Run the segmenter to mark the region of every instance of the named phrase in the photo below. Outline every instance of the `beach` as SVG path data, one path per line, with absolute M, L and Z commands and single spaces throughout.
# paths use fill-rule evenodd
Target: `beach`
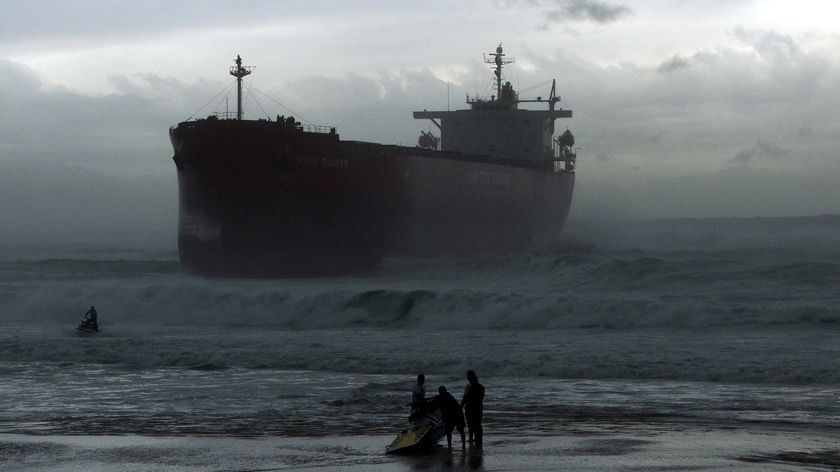
M 781 426 L 756 428 L 746 431 L 741 428 L 717 428 L 712 425 L 672 425 L 627 422 L 622 424 L 569 425 L 566 433 L 531 435 L 493 435 L 490 430 L 483 449 L 471 446 L 464 450 L 455 446 L 451 452 L 443 444 L 424 454 L 403 456 L 384 454 L 384 447 L 392 438 L 386 435 L 355 435 L 308 437 L 266 437 L 254 438 L 135 436 L 64 436 L 0 435 L 0 468 L 5 471 L 164 471 L 271 471 L 294 470 L 330 471 L 394 471 L 473 470 L 496 471 L 528 470 L 537 471 L 718 470 L 754 471 L 763 470 L 832 470 L 840 464 L 837 442 L 840 437 L 837 431 L 805 431 Z

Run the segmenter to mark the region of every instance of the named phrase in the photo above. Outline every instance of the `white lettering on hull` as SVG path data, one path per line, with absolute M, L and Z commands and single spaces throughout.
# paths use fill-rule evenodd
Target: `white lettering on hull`
M 467 173 L 466 179 L 468 185 L 492 186 L 501 187 L 511 187 L 511 173 L 503 173 L 487 171 L 472 171 Z
M 331 158 L 325 157 L 303 156 L 296 156 L 295 162 L 302 165 L 323 167 L 346 168 L 349 166 L 349 160 L 345 158 Z

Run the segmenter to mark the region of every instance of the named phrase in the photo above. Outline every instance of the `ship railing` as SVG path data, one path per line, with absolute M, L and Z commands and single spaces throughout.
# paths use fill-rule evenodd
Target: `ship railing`
M 306 132 L 312 133 L 329 134 L 335 134 L 335 128 L 330 126 L 318 125 L 304 124 L 306 125 L 301 125 L 302 130 Z
M 576 154 L 569 146 L 563 146 L 558 149 L 553 160 L 553 169 L 555 173 L 569 172 L 574 174 L 576 163 Z
M 231 112 L 227 111 L 229 112 L 215 112 L 208 116 L 213 116 L 220 120 L 236 120 L 237 118 L 237 113 L 235 112 Z

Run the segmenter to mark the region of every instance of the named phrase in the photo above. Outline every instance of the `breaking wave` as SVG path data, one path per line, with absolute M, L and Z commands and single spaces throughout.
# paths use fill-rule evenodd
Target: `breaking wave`
M 825 252 L 811 260 L 779 250 L 702 253 L 693 252 L 656 254 L 585 251 L 539 252 L 517 257 L 489 258 L 474 262 L 454 261 L 388 261 L 379 271 L 356 277 L 309 280 L 248 280 L 206 279 L 184 275 L 174 260 L 81 260 L 53 259 L 5 263 L 0 284 L 0 307 L 6 321 L 26 321 L 34 325 L 74 322 L 89 305 L 96 305 L 105 324 L 134 325 L 265 327 L 298 329 L 368 327 L 406 329 L 426 327 L 460 329 L 677 328 L 840 322 L 840 304 L 834 288 L 840 284 L 840 254 Z
M 0 369 L 15 369 L 15 363 L 100 364 L 125 369 L 174 368 L 193 373 L 225 375 L 238 369 L 290 369 L 370 373 L 460 373 L 469 368 L 501 376 L 598 379 L 613 378 L 840 384 L 840 374 L 828 364 L 836 355 L 836 334 L 840 328 L 840 252 L 832 247 L 761 247 L 660 251 L 602 249 L 572 242 L 520 255 L 469 260 L 385 260 L 376 271 L 346 277 L 284 280 L 245 280 L 202 278 L 184 274 L 173 251 L 120 250 L 27 252 L 6 251 L 0 261 Z M 94 340 L 76 336 L 73 328 L 90 304 L 97 307 L 103 332 Z

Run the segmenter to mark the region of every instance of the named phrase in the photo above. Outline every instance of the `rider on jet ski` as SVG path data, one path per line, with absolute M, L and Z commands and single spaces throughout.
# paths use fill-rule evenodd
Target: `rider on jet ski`
M 95 331 L 99 331 L 98 325 L 97 314 L 96 310 L 92 305 L 89 310 L 85 313 L 84 318 L 81 324 L 81 328 L 89 328 Z

